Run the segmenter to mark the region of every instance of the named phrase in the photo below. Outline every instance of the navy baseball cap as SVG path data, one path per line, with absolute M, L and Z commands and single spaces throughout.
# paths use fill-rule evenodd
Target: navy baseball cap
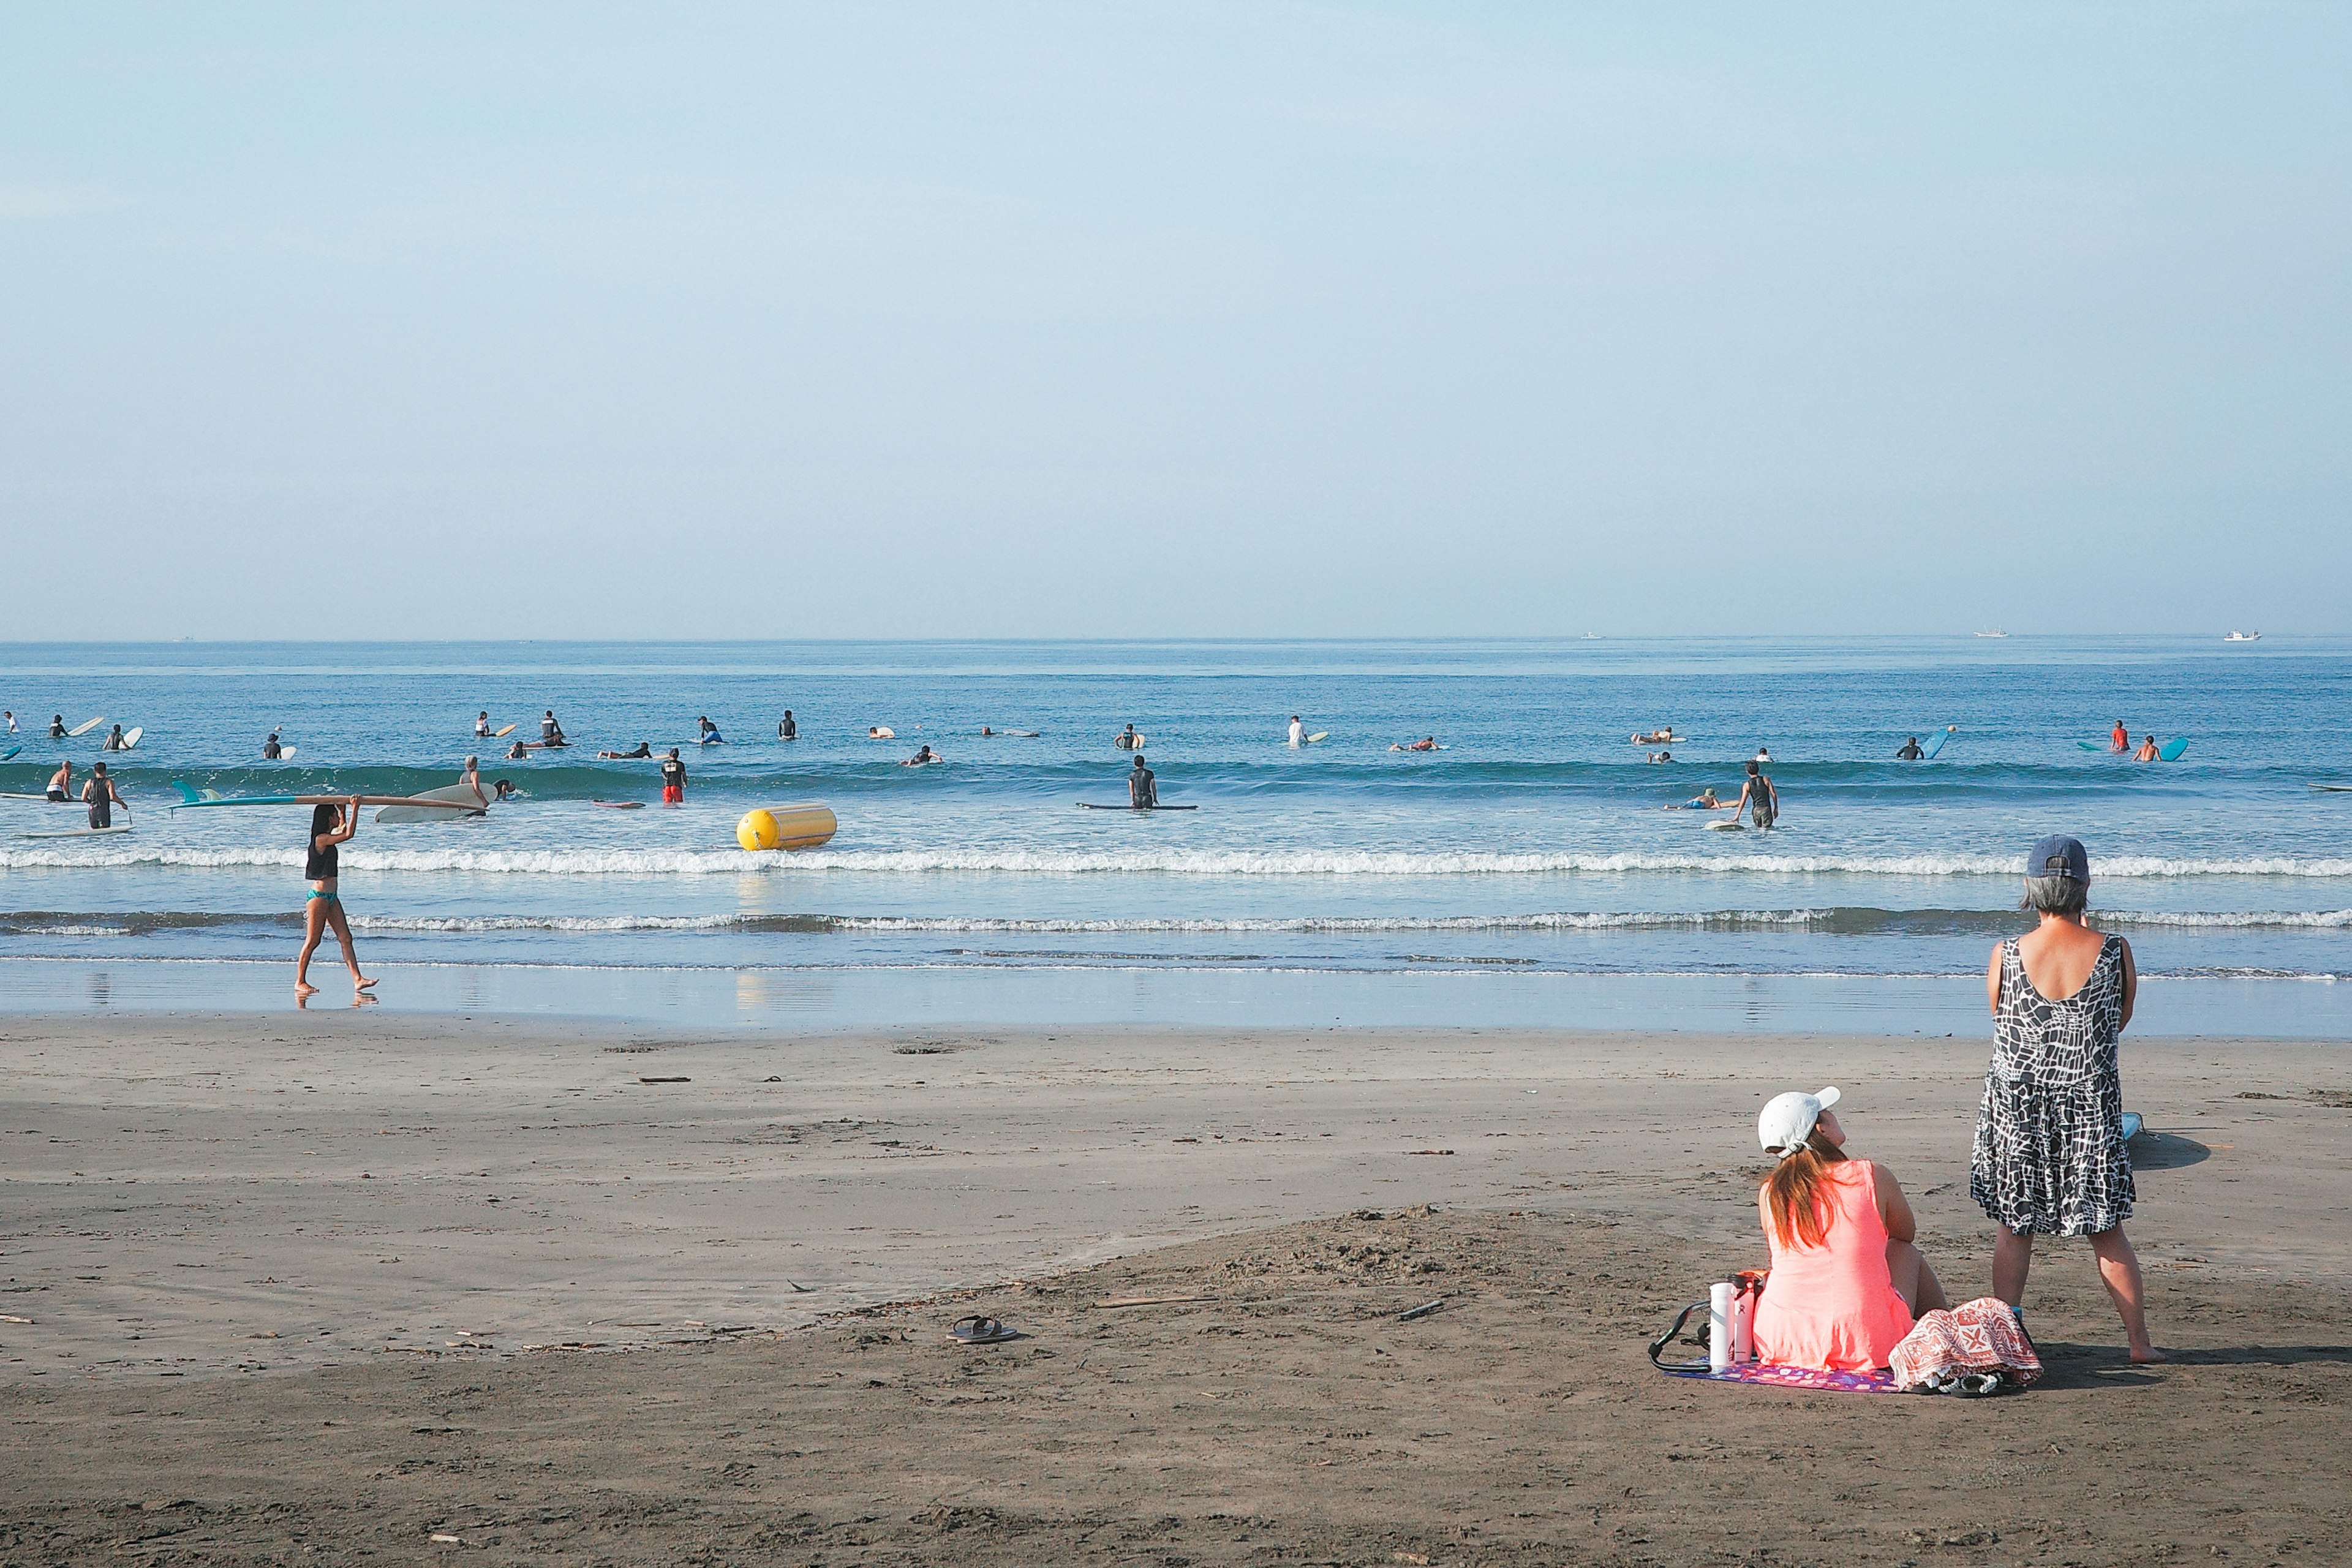
M 2087 852 L 2080 840 L 2067 836 L 2053 835 L 2044 837 L 2035 843 L 2029 854 L 2026 873 L 2029 877 L 2063 876 L 2087 885 L 2090 879 Z

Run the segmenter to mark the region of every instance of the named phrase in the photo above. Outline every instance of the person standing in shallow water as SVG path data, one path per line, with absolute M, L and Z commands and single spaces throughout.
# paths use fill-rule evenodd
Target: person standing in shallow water
M 343 805 L 323 803 L 314 806 L 304 874 L 310 885 L 305 911 L 305 938 L 298 958 L 297 997 L 307 998 L 319 989 L 307 982 L 308 965 L 328 928 L 335 932 L 357 994 L 363 996 L 377 982 L 363 975 L 358 963 L 348 921 L 339 898 L 339 847 L 356 834 L 360 802 L 355 795 Z
M 2086 1236 L 2097 1258 L 2100 1275 L 2123 1322 L 2134 1363 L 2162 1362 L 2146 1326 L 2141 1268 L 2123 1228 L 2137 1196 L 2123 1133 L 2118 1042 L 2134 1012 L 2137 976 L 2127 942 L 2090 929 L 2084 921 L 2090 875 L 2086 850 L 2077 838 L 2053 835 L 2037 842 L 2028 857 L 2022 906 L 2040 915 L 2036 931 L 2003 941 L 1993 949 L 1986 980 L 1996 1035 L 1972 1154 L 1969 1195 L 1998 1226 L 1993 1261 L 1993 1293 L 2013 1307 L 2021 1307 L 2036 1235 Z

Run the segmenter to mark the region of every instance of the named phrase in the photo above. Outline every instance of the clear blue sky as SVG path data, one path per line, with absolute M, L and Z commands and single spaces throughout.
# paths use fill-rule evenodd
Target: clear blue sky
M 985 5 L 14 6 L 0 22 L 0 637 L 1528 634 L 1599 631 L 2352 630 L 2352 9 L 2337 5 Z

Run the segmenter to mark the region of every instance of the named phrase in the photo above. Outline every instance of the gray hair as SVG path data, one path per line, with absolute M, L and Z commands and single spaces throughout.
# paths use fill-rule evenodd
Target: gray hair
M 2061 874 L 2025 877 L 2020 908 L 2065 916 L 2080 916 L 2084 911 L 2087 902 L 2088 884 Z

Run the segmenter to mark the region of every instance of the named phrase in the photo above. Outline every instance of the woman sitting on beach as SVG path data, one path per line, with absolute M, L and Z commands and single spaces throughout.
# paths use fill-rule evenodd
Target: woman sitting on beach
M 1830 1087 L 1814 1095 L 1785 1092 L 1767 1104 L 1759 1121 L 1759 1141 L 1779 1161 L 1758 1198 L 1773 1265 L 1753 1323 L 1757 1354 L 1766 1363 L 1834 1371 L 1864 1371 L 1883 1367 L 1919 1313 L 1949 1306 L 1939 1282 L 1915 1243 L 1916 1223 L 1898 1182 L 1884 1166 L 1843 1153 L 1844 1133 L 1830 1110 L 1841 1094 Z

